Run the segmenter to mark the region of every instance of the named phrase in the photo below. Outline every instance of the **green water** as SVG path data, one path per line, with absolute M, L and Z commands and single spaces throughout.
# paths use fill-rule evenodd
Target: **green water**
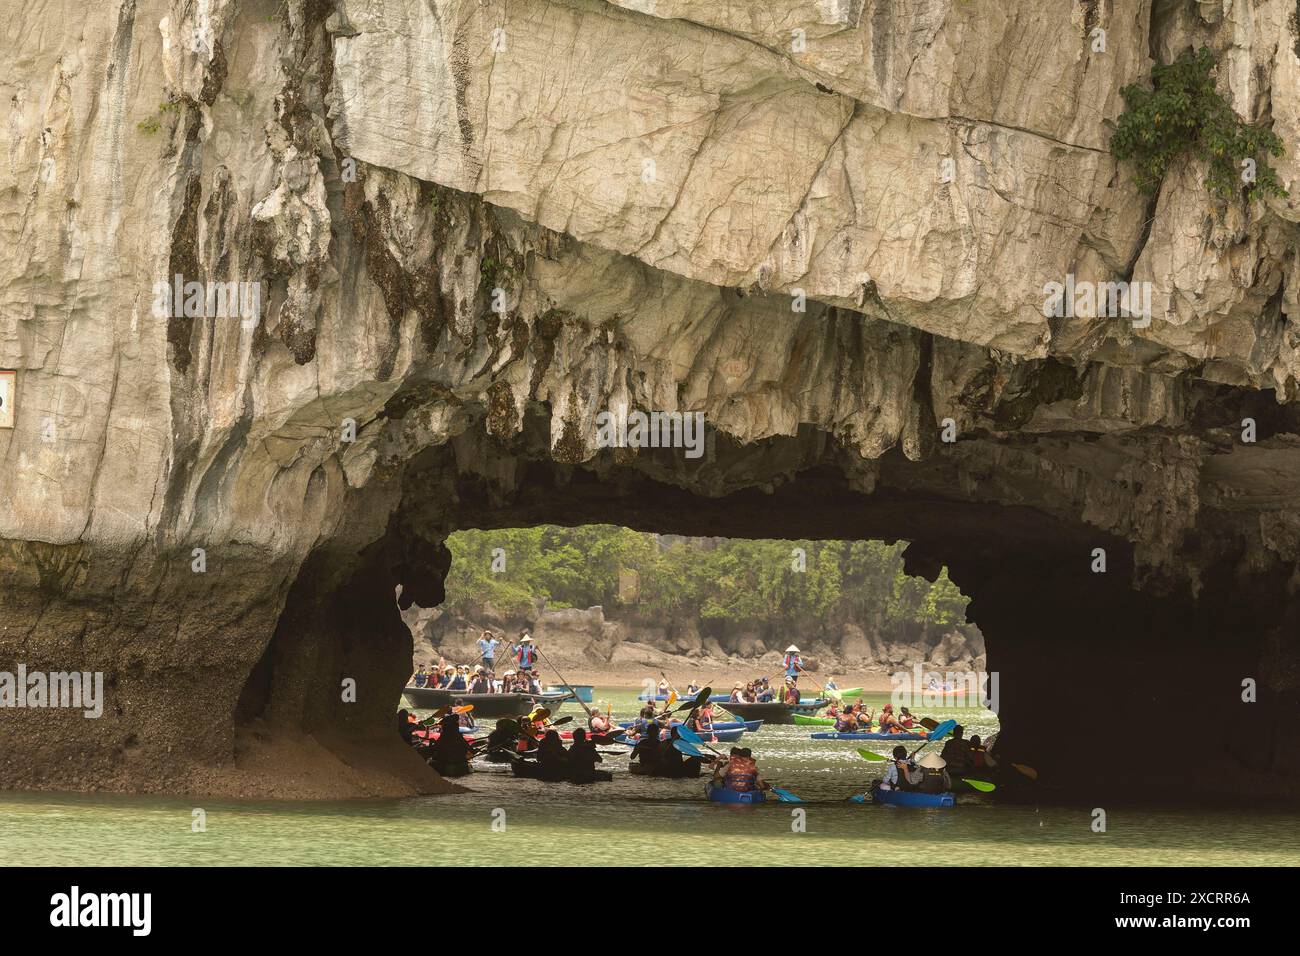
M 879 770 L 854 753 L 864 743 L 814 742 L 807 737 L 816 727 L 768 726 L 743 741 L 754 750 L 766 777 L 807 799 L 802 833 L 789 804 L 735 807 L 706 803 L 702 779 L 677 781 L 627 776 L 625 757 L 607 758 L 616 781 L 584 788 L 517 779 L 504 767 L 491 765 L 465 780 L 472 792 L 450 796 L 344 803 L 284 803 L 80 795 L 0 794 L 0 863 L 53 865 L 166 864 L 175 865 L 437 865 L 518 864 L 649 865 L 706 862 L 729 865 L 838 864 L 1300 865 L 1300 813 L 1221 814 L 1185 809 L 1110 810 L 1105 833 L 1093 833 L 1087 809 L 995 805 L 987 798 L 963 794 L 954 810 L 919 810 L 846 804 L 843 796 L 862 789 Z M 938 717 L 956 716 L 974 733 L 988 734 L 997 728 L 992 714 L 930 710 Z M 613 700 L 617 714 L 631 715 L 634 692 L 597 692 Z M 207 832 L 191 832 L 192 811 L 205 810 Z

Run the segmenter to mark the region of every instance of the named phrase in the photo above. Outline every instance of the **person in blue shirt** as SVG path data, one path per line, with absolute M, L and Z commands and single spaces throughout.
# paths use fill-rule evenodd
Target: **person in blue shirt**
M 480 654 L 480 664 L 485 671 L 494 671 L 495 657 L 495 649 L 502 642 L 493 636 L 491 631 L 485 630 L 477 643 Z
M 796 645 L 791 644 L 786 650 L 784 658 L 785 675 L 787 678 L 792 677 L 798 677 L 803 670 L 803 665 L 799 650 Z

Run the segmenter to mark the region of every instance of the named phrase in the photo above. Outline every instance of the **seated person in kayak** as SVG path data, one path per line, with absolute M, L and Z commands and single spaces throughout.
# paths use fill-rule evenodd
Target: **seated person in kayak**
M 564 770 L 567 765 L 568 756 L 558 732 L 554 730 L 548 730 L 538 746 L 536 753 L 539 763 L 543 768 L 559 772 Z
M 685 723 L 688 728 L 706 739 L 712 738 L 714 731 L 714 712 L 712 703 L 705 703 L 702 707 L 691 711 Z
M 594 733 L 603 735 L 611 729 L 612 725 L 609 717 L 603 715 L 598 707 L 592 707 L 588 721 L 588 727 Z
M 997 763 L 994 757 L 986 749 L 983 745 L 979 735 L 973 735 L 970 739 L 970 751 L 973 769 L 996 769 Z
M 893 759 L 888 765 L 884 776 L 879 782 L 880 788 L 886 790 L 914 790 L 920 785 L 924 778 L 922 773 L 914 766 L 908 756 L 907 749 L 899 745 L 894 747 L 892 754 Z
M 945 793 L 951 791 L 952 786 L 946 763 L 941 756 L 931 753 L 927 753 L 915 764 L 923 777 L 914 789 L 922 793 L 933 794 Z
M 638 761 L 644 767 L 656 767 L 660 761 L 660 751 L 661 747 L 658 732 L 643 734 L 633 748 L 629 758 L 630 761 Z
M 879 731 L 882 733 L 892 733 L 905 732 L 905 728 L 894 713 L 893 704 L 885 704 L 881 712 Z
M 915 726 L 918 722 L 916 718 L 912 715 L 907 707 L 901 707 L 900 713 L 898 719 L 901 726 L 906 730 L 911 731 L 915 729 Z
M 856 712 L 850 707 L 836 717 L 834 726 L 836 731 L 840 733 L 855 733 L 860 732 L 859 725 Z
M 465 762 L 470 759 L 470 747 L 460 731 L 459 718 L 455 713 L 447 713 L 439 722 L 439 739 L 427 750 L 427 757 L 434 764 L 448 765 Z
M 581 728 L 576 728 L 573 732 L 573 739 L 567 753 L 567 763 L 570 773 L 576 776 L 589 776 L 595 771 L 597 763 L 603 762 L 601 755 L 597 752 L 595 744 L 587 736 L 586 732 Z
M 715 768 L 713 781 L 715 786 L 721 786 L 736 792 L 748 792 L 754 790 L 765 790 L 769 788 L 767 783 L 760 777 L 756 763 L 749 748 L 740 748 L 732 747 L 727 759 L 718 763 Z
M 397 714 L 398 731 L 404 742 L 413 746 L 418 746 L 420 742 L 414 737 L 414 733 L 420 726 L 416 718 L 405 709 L 400 709 Z
M 519 724 L 513 720 L 502 718 L 497 721 L 494 729 L 487 737 L 487 748 L 489 752 L 515 749 L 518 739 Z
M 964 729 L 962 725 L 958 725 L 953 729 L 951 738 L 944 745 L 940 755 L 954 773 L 961 773 L 972 769 L 973 761 L 969 742 L 964 739 Z

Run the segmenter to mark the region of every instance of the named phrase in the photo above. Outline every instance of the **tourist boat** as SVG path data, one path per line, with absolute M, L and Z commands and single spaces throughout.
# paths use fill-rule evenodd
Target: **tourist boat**
M 765 794 L 762 790 L 744 791 L 735 791 L 722 786 L 715 786 L 711 780 L 706 786 L 706 793 L 709 800 L 713 802 L 732 804 L 759 804 L 765 802 Z
M 412 707 L 419 709 L 437 709 L 449 706 L 454 702 L 473 706 L 475 718 L 488 718 L 519 716 L 525 715 L 538 706 L 546 707 L 553 713 L 561 707 L 565 701 L 573 699 L 571 694 L 526 694 L 514 693 L 492 694 L 475 694 L 423 687 L 408 686 L 403 689 L 403 695 Z
M 812 716 L 819 710 L 825 708 L 830 702 L 825 699 L 820 698 L 792 705 L 778 702 L 756 703 L 742 703 L 729 701 L 723 704 L 724 709 L 743 720 L 761 719 L 770 724 L 794 724 L 793 715 L 798 714 Z
M 811 733 L 811 739 L 818 740 L 874 741 L 918 741 L 926 739 L 927 735 L 922 733 L 903 732 L 891 733 L 867 733 L 857 732 L 851 733 L 829 732 Z
M 589 704 L 593 702 L 594 696 L 594 685 L 558 685 L 552 684 L 545 687 L 545 693 L 567 695 L 571 689 L 576 695 L 577 700 Z

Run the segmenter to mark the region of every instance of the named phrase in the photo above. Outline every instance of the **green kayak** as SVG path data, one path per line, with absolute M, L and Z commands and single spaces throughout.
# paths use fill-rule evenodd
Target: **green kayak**
M 833 726 L 836 721 L 832 718 L 828 717 L 808 716 L 800 714 L 793 714 L 792 718 L 795 724 L 805 725 L 826 726 Z
M 854 687 L 852 688 L 837 688 L 836 691 L 841 697 L 861 697 L 863 692 L 861 687 Z

